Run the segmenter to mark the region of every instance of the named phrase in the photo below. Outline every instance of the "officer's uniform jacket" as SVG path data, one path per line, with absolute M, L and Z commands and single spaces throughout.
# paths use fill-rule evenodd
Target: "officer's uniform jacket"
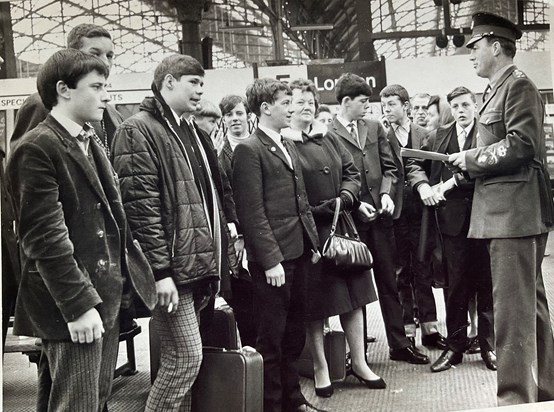
M 512 65 L 493 86 L 480 111 L 478 127 L 477 148 L 469 150 L 466 154 L 467 171 L 470 178 L 476 178 L 469 237 L 476 238 L 509 238 L 531 236 L 552 230 L 553 216 L 553 204 L 548 173 L 545 163 L 545 145 L 543 129 L 544 107 L 539 93 L 533 82 L 522 72 Z

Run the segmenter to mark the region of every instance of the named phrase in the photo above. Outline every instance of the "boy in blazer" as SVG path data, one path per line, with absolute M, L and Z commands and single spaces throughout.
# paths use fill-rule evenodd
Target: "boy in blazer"
M 51 111 L 44 121 L 24 136 L 10 158 L 7 168 L 7 181 L 15 212 L 17 234 L 20 241 L 22 274 L 16 306 L 14 333 L 42 338 L 41 362 L 48 361 L 50 374 L 39 374 L 39 399 L 48 399 L 48 411 L 101 411 L 109 395 L 117 358 L 119 327 L 119 312 L 124 284 L 131 285 L 150 309 L 154 307 L 156 299 L 152 272 L 138 245 L 133 242 L 122 205 L 116 176 L 104 151 L 92 137 L 92 128 L 87 122 L 100 120 L 110 99 L 106 87 L 108 68 L 99 58 L 68 49 L 55 53 L 42 67 L 37 80 L 38 91 L 46 108 Z
M 462 174 L 453 174 L 442 161 L 418 162 L 424 170 L 429 170 L 429 181 L 424 177 L 412 181 L 415 190 L 427 183 L 434 187 L 437 198 L 441 203 L 432 213 L 436 213 L 438 225 L 443 241 L 443 255 L 445 260 L 448 291 L 446 302 L 446 322 L 448 334 L 448 346 L 430 368 L 434 372 L 444 371 L 462 362 L 464 352 L 470 344 L 467 333 L 467 313 L 470 299 L 477 294 L 478 330 L 479 344 L 482 358 L 489 369 L 496 370 L 496 356 L 494 352 L 494 334 L 490 264 L 486 243 L 482 240 L 467 238 L 473 198 L 474 181 L 467 181 Z M 455 122 L 440 127 L 431 134 L 428 142 L 423 148 L 440 153 L 454 153 L 471 148 L 475 143 L 477 135 L 476 104 L 475 95 L 466 87 L 456 87 L 447 97 Z
M 359 76 L 347 73 L 339 78 L 336 87 L 336 94 L 340 107 L 339 112 L 327 130 L 332 138 L 341 140 L 352 155 L 356 166 L 360 171 L 361 179 L 360 206 L 354 217 L 361 238 L 368 246 L 374 257 L 374 275 L 388 342 L 390 349 L 390 359 L 404 361 L 415 364 L 424 364 L 429 363 L 428 357 L 417 350 L 407 338 L 404 328 L 402 309 L 399 299 L 393 262 L 394 240 L 392 217 L 398 213 L 394 199 L 403 193 L 396 189 L 401 176 L 384 129 L 378 121 L 368 120 L 363 117 L 369 106 L 369 100 L 373 89 Z
M 401 177 L 399 181 L 397 198 L 402 200 L 400 204 L 396 204 L 397 214 L 394 224 L 397 256 L 397 284 L 401 303 L 403 307 L 403 317 L 406 334 L 415 346 L 416 328 L 414 306 L 418 309 L 418 317 L 421 327 L 421 341 L 424 346 L 442 349 L 446 347 L 446 340 L 438 331 L 436 306 L 432 288 L 433 279 L 429 260 L 420 260 L 417 256 L 420 238 L 422 215 L 422 204 L 418 195 L 414 192 L 405 172 L 405 166 L 400 153 L 401 148 L 420 149 L 427 140 L 428 134 L 424 128 L 410 121 L 408 114 L 410 102 L 407 90 L 402 85 L 394 84 L 385 87 L 380 93 L 383 110 L 385 116 L 391 126 L 388 131 L 387 137 L 393 151 Z M 431 190 L 429 186 L 422 186 L 421 189 Z
M 471 51 L 470 58 L 479 77 L 487 78 L 489 82 L 479 114 L 478 135 L 475 148 L 449 155 L 449 163 L 476 180 L 468 238 L 486 239 L 491 261 L 498 375 L 498 406 L 554 400 L 554 341 L 541 270 L 548 234 L 554 227 L 554 207 L 547 168 L 543 125 L 544 119 L 544 106 L 539 92 L 533 82 L 513 64 L 517 41 L 523 34 L 513 22 L 491 13 L 479 12 L 473 16 L 473 36 L 466 45 Z
M 291 89 L 284 83 L 270 79 L 257 79 L 246 90 L 248 106 L 259 119 L 258 127 L 250 137 L 236 146 L 233 156 L 233 188 L 238 217 L 244 237 L 253 285 L 254 311 L 257 317 L 257 333 L 256 348 L 264 358 L 264 412 L 299 411 L 316 411 L 301 394 L 298 373 L 294 364 L 304 347 L 306 330 L 304 320 L 306 293 L 306 279 L 310 257 L 317 258 L 318 236 L 309 206 L 295 145 L 280 135 L 280 130 L 290 125 L 291 112 Z

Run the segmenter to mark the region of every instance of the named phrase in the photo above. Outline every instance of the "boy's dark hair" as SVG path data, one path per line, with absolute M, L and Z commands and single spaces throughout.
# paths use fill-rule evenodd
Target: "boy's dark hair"
M 282 91 L 288 95 L 292 94 L 290 87 L 284 82 L 269 78 L 255 79 L 254 82 L 247 87 L 246 92 L 247 102 L 249 108 L 258 118 L 261 114 L 260 108 L 262 103 L 274 104 L 278 92 Z
M 509 57 L 514 58 L 516 54 L 516 44 L 512 41 L 508 39 L 502 37 L 492 36 L 488 36 L 484 38 L 486 38 L 489 45 L 493 44 L 495 42 L 499 42 L 500 45 L 504 54 Z
M 350 73 L 344 73 L 338 80 L 335 87 L 336 98 L 339 104 L 341 103 L 344 97 L 349 97 L 353 99 L 361 95 L 371 96 L 373 92 L 371 86 L 361 77 L 357 75 Z
M 469 94 L 470 95 L 473 102 L 476 103 L 476 97 L 474 93 L 470 90 L 463 86 L 459 86 L 461 87 L 457 87 L 450 92 L 447 96 L 447 100 L 450 105 L 451 101 L 457 97 L 467 94 Z
M 315 104 L 316 111 L 319 105 L 319 94 L 317 88 L 314 83 L 310 80 L 304 79 L 297 79 L 293 81 L 289 84 L 292 92 L 295 88 L 303 92 L 309 92 L 313 93 Z
M 107 78 L 109 74 L 109 70 L 103 61 L 95 56 L 89 55 L 74 49 L 64 49 L 53 54 L 44 64 L 39 71 L 37 78 L 37 85 L 38 91 L 45 107 L 50 111 L 58 102 L 57 83 L 60 81 L 64 82 L 69 88 L 75 89 L 79 81 L 88 74 L 94 71 Z
M 183 75 L 188 75 L 205 76 L 205 71 L 201 64 L 194 58 L 188 55 L 175 54 L 165 58 L 159 63 L 154 72 L 154 83 L 159 91 L 161 89 L 164 78 L 169 74 L 171 74 L 178 82 Z
M 84 37 L 88 38 L 105 37 L 112 40 L 111 36 L 108 31 L 104 28 L 100 26 L 92 24 L 88 24 L 80 24 L 76 26 L 72 29 L 68 35 L 67 42 L 67 47 L 73 49 L 80 49 L 82 45 L 82 38 Z
M 232 111 L 238 104 L 242 103 L 245 108 L 247 113 L 249 113 L 249 109 L 246 101 L 244 97 L 237 95 L 228 95 L 223 97 L 219 104 L 219 107 L 223 116 Z
M 393 84 L 385 87 L 380 93 L 380 97 L 383 98 L 395 96 L 399 97 L 402 104 L 410 101 L 408 92 L 404 87 L 398 84 Z

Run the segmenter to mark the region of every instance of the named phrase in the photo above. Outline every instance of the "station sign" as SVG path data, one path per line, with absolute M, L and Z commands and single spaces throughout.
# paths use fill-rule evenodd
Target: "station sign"
M 320 102 L 326 104 L 338 104 L 335 93 L 335 87 L 339 77 L 345 73 L 352 73 L 360 76 L 373 88 L 373 94 L 370 98 L 371 101 L 380 101 L 379 93 L 386 85 L 386 74 L 385 61 L 365 61 L 361 62 L 350 62 L 334 64 L 312 64 L 307 66 L 307 73 L 308 79 L 312 80 L 317 87 L 320 97 Z

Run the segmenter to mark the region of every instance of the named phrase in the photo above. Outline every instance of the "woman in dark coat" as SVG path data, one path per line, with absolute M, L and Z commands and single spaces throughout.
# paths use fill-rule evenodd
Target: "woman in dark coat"
M 317 89 L 312 82 L 305 80 L 296 80 L 290 84 L 293 93 L 292 100 L 293 111 L 290 128 L 282 130 L 282 135 L 295 141 L 298 151 L 308 197 L 317 228 L 322 248 L 330 233 L 337 196 L 341 198 L 341 209 L 351 211 L 358 202 L 357 198 L 360 188 L 360 178 L 359 173 L 348 150 L 338 141 L 327 135 L 325 126 L 313 119 L 317 103 Z M 376 300 L 376 296 L 370 271 L 346 271 L 339 269 L 331 262 L 324 259 L 312 267 L 308 282 L 308 298 L 306 315 L 308 323 L 307 343 L 311 350 L 314 361 L 314 383 L 317 396 L 330 397 L 333 392 L 323 346 L 323 331 L 324 319 L 330 316 L 339 315 L 350 348 L 354 375 L 370 388 L 385 388 L 385 382 L 372 372 L 365 360 L 362 307 Z

